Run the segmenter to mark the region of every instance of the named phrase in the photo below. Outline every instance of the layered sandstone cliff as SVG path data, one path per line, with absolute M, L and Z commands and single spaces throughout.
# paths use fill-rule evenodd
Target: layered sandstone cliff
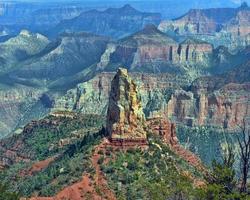
M 203 41 L 192 39 L 187 39 L 180 44 L 177 51 L 177 56 L 178 54 L 177 60 L 181 63 L 200 63 L 204 65 L 208 65 L 209 63 L 209 56 L 211 55 L 213 50 L 213 46 L 210 44 Z
M 142 107 L 146 117 L 152 117 L 160 115 L 170 118 L 177 122 L 183 123 L 191 126 L 200 125 L 210 125 L 230 129 L 234 129 L 241 124 L 243 118 L 249 117 L 250 93 L 249 89 L 248 64 L 238 68 L 223 76 L 209 77 L 203 77 L 197 80 L 192 84 L 188 83 L 184 78 L 167 74 L 157 74 L 159 75 L 147 74 L 131 73 L 131 76 L 135 81 L 138 86 L 138 92 L 141 97 Z M 98 75 L 93 79 L 80 85 L 75 89 L 69 90 L 65 96 L 56 100 L 54 110 L 75 110 L 87 113 L 105 114 L 108 108 L 109 93 L 111 90 L 111 81 L 114 75 L 113 73 L 103 73 Z M 183 88 L 189 88 L 184 90 Z
M 145 118 L 142 108 L 140 97 L 135 82 L 130 78 L 126 69 L 119 68 L 117 73 L 112 81 L 111 86 L 107 116 L 107 131 L 112 141 L 136 141 L 138 140 L 146 143 Z
M 214 34 L 221 31 L 226 27 L 237 27 L 236 30 L 237 34 L 240 33 L 243 35 L 247 32 L 243 30 L 249 30 L 249 20 L 248 22 L 249 17 L 250 9 L 246 3 L 243 3 L 241 7 L 235 8 L 222 8 L 200 9 L 192 9 L 182 16 L 171 21 L 163 21 L 159 26 L 160 30 L 171 31 L 175 32 L 182 35 L 185 34 Z M 233 34 L 235 29 L 228 29 L 229 31 L 232 30 Z M 239 32 L 237 31 L 239 27 Z
M 99 69 L 113 70 L 115 66 L 127 66 L 130 70 L 135 71 L 145 71 L 154 72 L 159 71 L 163 72 L 170 71 L 177 71 L 185 65 L 200 65 L 204 66 L 209 64 L 209 58 L 211 55 L 214 47 L 210 44 L 201 40 L 188 39 L 181 43 L 176 41 L 171 37 L 158 30 L 156 26 L 152 25 L 147 25 L 144 29 L 134 34 L 115 43 L 110 44 L 103 55 L 101 60 L 98 64 Z

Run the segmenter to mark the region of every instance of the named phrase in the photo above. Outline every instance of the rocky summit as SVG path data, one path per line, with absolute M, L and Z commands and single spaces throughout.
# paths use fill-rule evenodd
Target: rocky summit
M 111 90 L 109 100 L 108 110 L 107 117 L 107 131 L 110 137 L 111 142 L 122 142 L 120 143 L 127 142 L 133 142 L 146 143 L 146 133 L 144 128 L 145 124 L 145 117 L 142 109 L 141 100 L 135 82 L 130 78 L 126 69 L 119 68 L 111 84 Z

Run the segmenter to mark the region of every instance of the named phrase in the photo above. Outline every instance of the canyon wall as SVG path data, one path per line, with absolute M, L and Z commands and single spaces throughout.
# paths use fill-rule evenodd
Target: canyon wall
M 161 115 L 169 118 L 174 121 L 186 124 L 191 126 L 200 125 L 207 125 L 216 126 L 230 130 L 235 128 L 242 123 L 242 119 L 248 117 L 250 113 L 250 84 L 248 83 L 237 84 L 229 83 L 223 79 L 218 79 L 217 83 L 213 80 L 208 78 L 201 81 L 194 82 L 188 90 L 181 89 L 186 87 L 190 84 L 184 81 L 185 79 L 166 74 L 157 75 L 132 73 L 131 75 L 138 86 L 142 102 L 143 110 L 147 118 Z M 113 77 L 114 77 L 114 73 L 104 73 L 98 75 L 93 79 L 87 82 L 78 85 L 78 87 L 67 92 L 65 96 L 56 100 L 54 110 L 77 110 L 86 113 L 106 114 L 107 110 L 109 93 L 111 88 L 110 84 Z
M 0 138 L 6 135 L 29 122 L 32 118 L 38 118 L 43 116 L 49 112 L 49 109 L 44 105 L 43 98 L 43 92 L 45 91 L 40 90 L 36 90 L 32 88 L 26 87 L 18 87 L 18 86 L 14 89 L 8 88 L 0 90 Z
M 188 125 L 192 126 L 197 125 L 209 125 L 216 126 L 227 129 L 233 129 L 242 124 L 243 119 L 247 118 L 250 114 L 250 83 L 242 84 L 232 84 L 225 85 L 225 86 L 211 93 L 207 93 L 206 91 L 198 90 L 192 92 L 180 91 L 175 91 L 168 103 L 167 114 L 170 118 L 174 120 L 179 122 L 183 122 Z
M 206 66 L 210 64 L 210 58 L 213 52 L 213 46 L 210 44 L 201 40 L 187 39 L 183 42 L 179 43 L 172 38 L 159 31 L 156 27 L 152 25 L 147 25 L 144 29 L 137 33 L 127 38 L 121 40 L 109 47 L 105 54 L 105 62 L 100 62 L 99 67 L 103 68 L 118 65 L 126 66 L 132 70 L 136 68 L 139 70 L 143 67 L 149 65 L 152 71 L 152 65 L 156 67 L 160 67 L 166 65 L 180 66 L 183 67 L 183 65 L 199 65 Z
M 243 3 L 240 7 L 236 8 L 222 8 L 200 9 L 192 9 L 184 15 L 180 17 L 173 20 L 163 20 L 158 27 L 162 32 L 169 33 L 173 34 L 177 36 L 199 38 L 208 42 L 212 44 L 216 47 L 222 45 L 226 46 L 232 51 L 238 50 L 243 47 L 245 47 L 250 44 L 249 40 L 250 28 L 250 9 L 246 3 Z

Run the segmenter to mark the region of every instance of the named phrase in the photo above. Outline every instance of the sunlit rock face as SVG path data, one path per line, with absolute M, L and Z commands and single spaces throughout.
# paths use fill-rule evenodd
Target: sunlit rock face
M 167 105 L 167 115 L 174 120 L 187 124 L 191 126 L 197 125 L 214 126 L 230 130 L 234 130 L 238 128 L 238 125 L 242 125 L 244 118 L 247 124 L 250 124 L 249 118 L 250 108 L 250 100 L 249 67 L 249 61 L 248 63 L 239 67 L 238 68 L 220 76 L 208 77 L 202 77 L 193 82 L 189 91 L 179 90 L 175 91 Z
M 227 129 L 230 130 L 237 128 L 237 125 L 242 124 L 244 118 L 248 117 L 250 112 L 249 108 L 249 84 L 229 84 L 216 91 L 212 92 L 199 91 L 196 95 L 195 93 L 198 91 L 191 92 L 181 91 L 176 91 L 171 98 L 168 104 L 168 117 L 176 121 L 184 123 L 191 126 L 200 125 L 209 125 Z
M 235 10 L 231 8 L 219 9 L 215 8 L 217 9 L 192 9 L 187 13 L 185 15 L 173 20 L 174 21 L 163 21 L 159 26 L 160 30 L 164 31 L 169 30 L 173 31 L 179 34 L 214 34 L 215 32 L 219 32 L 222 28 L 222 24 L 226 23 L 228 21 L 234 16 L 236 11 Z
M 234 18 L 229 21 L 225 27 L 225 30 L 231 33 L 235 36 L 245 36 L 249 34 L 250 32 L 250 9 L 246 9 L 244 10 L 240 10 Z
M 213 46 L 210 44 L 200 40 L 190 39 L 188 39 L 184 41 L 178 46 L 178 49 L 176 53 L 175 54 L 178 62 L 183 64 L 186 63 L 202 64 L 204 66 L 209 65 L 209 55 L 211 55 L 213 50 Z
M 172 146 L 176 145 L 179 143 L 178 139 L 176 135 L 176 124 L 172 123 L 168 119 L 161 116 L 154 116 L 154 117 L 147 119 L 147 124 L 149 128 L 150 128 L 152 132 L 162 137 L 163 141 Z
M 113 140 L 146 140 L 146 133 L 144 129 L 145 123 L 145 119 L 142 107 L 141 102 L 135 82 L 130 78 L 126 69 L 119 68 L 111 84 L 111 90 L 110 94 L 109 101 L 107 116 L 107 129 L 108 133 Z

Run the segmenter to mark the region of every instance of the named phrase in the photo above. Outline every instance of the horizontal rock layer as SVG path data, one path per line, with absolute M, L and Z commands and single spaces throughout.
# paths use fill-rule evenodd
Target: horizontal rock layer
M 222 128 L 234 129 L 239 124 L 241 124 L 242 119 L 249 116 L 250 92 L 249 87 L 249 83 L 235 84 L 230 84 L 222 78 L 205 78 L 199 83 L 198 79 L 191 87 L 189 91 L 182 90 L 180 83 L 182 83 L 183 88 L 190 84 L 177 77 L 165 74 L 158 75 L 140 74 L 131 74 L 131 75 L 138 86 L 140 95 L 142 99 L 142 104 L 143 110 L 147 117 L 159 116 L 160 115 L 173 119 L 174 121 L 183 123 L 189 125 L 205 125 L 218 126 Z M 99 75 L 98 75 L 93 79 L 85 83 L 77 85 L 78 87 L 67 92 L 65 96 L 56 100 L 54 110 L 77 110 L 86 113 L 106 113 L 107 109 L 111 81 L 114 76 L 114 73 L 104 73 Z M 233 77 L 233 74 L 227 77 Z M 216 83 L 216 87 L 212 85 Z

